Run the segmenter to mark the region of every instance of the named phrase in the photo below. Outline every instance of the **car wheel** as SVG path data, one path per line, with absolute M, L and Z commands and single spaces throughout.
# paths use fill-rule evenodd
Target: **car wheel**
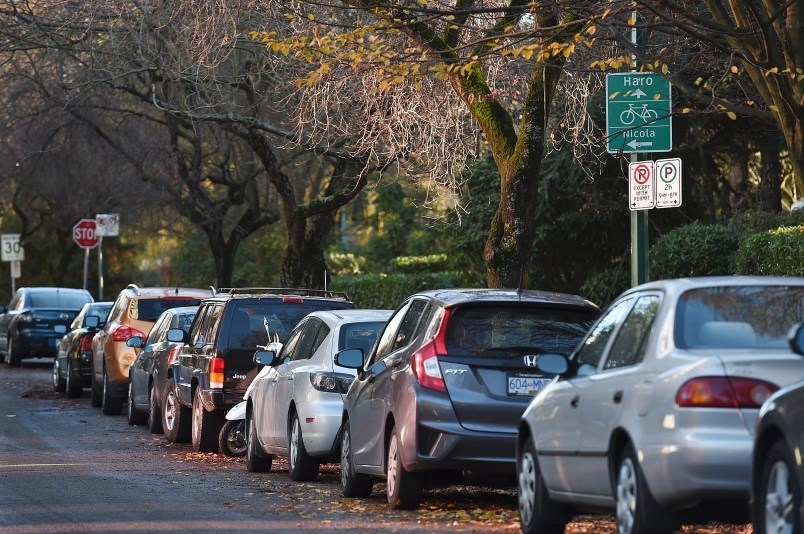
M 66 380 L 65 386 L 67 397 L 72 398 L 77 398 L 81 396 L 83 391 L 83 383 L 81 379 L 76 377 L 76 371 L 72 360 L 68 359 L 67 361 Z
M 161 411 L 156 401 L 156 392 L 155 394 L 156 386 L 152 385 L 149 391 L 149 407 L 147 423 L 149 432 L 152 434 L 159 434 L 163 432 L 162 421 L 161 417 L 162 415 Z
M 670 533 L 675 531 L 676 521 L 655 502 L 647 487 L 633 447 L 630 443 L 625 448 L 619 460 L 615 483 L 616 519 L 619 534 Z
M 10 367 L 15 367 L 20 365 L 21 361 L 21 355 L 15 352 L 13 338 L 9 337 L 7 343 L 7 365 Z
M 96 408 L 101 407 L 102 403 L 103 393 L 102 395 L 103 389 L 102 384 L 98 383 L 95 378 L 94 368 L 91 383 L 90 400 L 91 406 Z
M 134 396 L 133 383 L 129 380 L 128 392 L 127 415 L 128 424 L 132 426 L 144 425 L 147 421 L 147 414 L 136 408 L 134 401 Z
M 201 390 L 200 387 L 196 389 L 193 399 L 192 412 L 192 424 L 191 439 L 193 450 L 197 452 L 218 452 L 218 436 L 223 424 L 223 417 L 221 412 L 217 411 L 209 412 L 204 409 L 201 398 Z
M 796 465 L 791 456 L 790 452 L 782 441 L 777 441 L 769 450 L 761 468 L 761 477 L 758 490 L 755 494 L 754 533 L 759 534 L 794 533 L 801 532 L 800 516 L 797 512 L 798 505 L 801 501 L 801 493 L 795 473 Z
M 387 473 L 386 487 L 388 505 L 390 509 L 398 509 L 411 510 L 416 509 L 419 505 L 423 491 L 423 482 L 420 474 L 406 471 L 402 464 L 401 457 L 401 445 L 396 427 L 392 431 L 388 446 L 386 467 Z
M 65 382 L 60 373 L 60 367 L 58 358 L 54 358 L 52 369 L 52 383 L 54 391 L 61 393 L 65 391 Z
M 518 488 L 518 510 L 521 529 L 524 534 L 562 534 L 569 519 L 564 507 L 550 498 L 540 471 L 532 438 L 528 437 L 517 460 Z
M 245 422 L 242 418 L 237 420 L 227 420 L 224 424 L 219 435 L 218 442 L 221 452 L 227 456 L 234 457 L 242 457 L 246 455 L 246 433 Z
M 174 379 L 170 378 L 167 383 L 166 386 L 162 409 L 162 424 L 165 436 L 169 443 L 187 443 L 190 439 L 190 410 L 180 404 L 176 396 L 176 388 Z
M 111 395 L 114 387 L 110 382 L 106 369 L 104 367 L 103 376 L 103 383 L 101 408 L 104 415 L 120 415 L 122 408 L 122 399 Z
M 297 481 L 311 481 L 315 479 L 319 470 L 319 461 L 308 455 L 303 440 L 302 431 L 297 413 L 295 411 L 292 415 L 289 439 L 289 455 L 288 459 L 289 473 L 292 480 Z
M 272 466 L 273 456 L 267 454 L 259 444 L 256 435 L 256 425 L 254 421 L 254 417 L 247 417 L 246 422 L 248 433 L 246 444 L 246 456 L 245 461 L 248 472 L 266 472 L 271 470 Z
M 342 494 L 346 497 L 356 497 L 365 498 L 370 496 L 372 492 L 373 480 L 370 476 L 356 473 L 354 467 L 351 445 L 351 437 L 348 419 L 343 424 L 341 443 L 340 462 L 340 467 Z

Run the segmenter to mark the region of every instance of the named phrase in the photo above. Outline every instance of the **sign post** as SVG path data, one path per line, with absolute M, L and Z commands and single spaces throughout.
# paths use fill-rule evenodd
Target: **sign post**
M 99 285 L 98 300 L 103 300 L 104 279 L 103 278 L 103 259 L 102 244 L 104 236 L 117 236 L 119 233 L 119 213 L 112 214 L 97 214 L 95 219 L 97 227 L 97 233 L 99 237 L 98 250 L 98 279 Z
M 97 228 L 95 219 L 83 219 L 74 225 L 73 230 L 73 238 L 79 247 L 83 248 L 85 252 L 84 262 L 83 289 L 87 289 L 89 249 L 96 247 L 98 243 Z
M 11 294 L 15 294 L 15 279 L 21 277 L 21 267 L 20 262 L 24 260 L 24 249 L 20 243 L 20 234 L 2 234 L 0 237 L 0 259 L 4 262 L 10 262 L 11 278 Z

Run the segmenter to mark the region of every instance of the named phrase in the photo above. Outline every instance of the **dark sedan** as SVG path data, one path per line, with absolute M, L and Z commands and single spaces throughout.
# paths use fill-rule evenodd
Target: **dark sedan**
M 764 403 L 758 419 L 752 463 L 751 486 L 751 509 L 755 534 L 800 533 L 804 525 L 804 507 L 802 503 L 802 489 L 804 485 L 804 469 L 801 458 L 801 450 L 804 445 L 804 381 L 777 392 Z M 791 346 L 797 354 L 804 355 L 804 325 L 797 325 L 790 337 Z
M 84 304 L 94 301 L 88 290 L 58 287 L 22 287 L 17 290 L 8 307 L 0 316 L 0 345 L 5 342 L 4 352 L 9 366 L 17 366 L 23 358 L 56 356 L 58 344 L 69 326 Z
M 81 396 L 82 388 L 91 386 L 92 359 L 92 339 L 99 328 L 86 325 L 86 317 L 96 317 L 100 327 L 105 322 L 113 303 L 110 301 L 86 303 L 73 321 L 69 330 L 60 341 L 54 361 L 52 378 L 54 390 L 58 392 L 66 392 L 67 396 L 73 398 Z

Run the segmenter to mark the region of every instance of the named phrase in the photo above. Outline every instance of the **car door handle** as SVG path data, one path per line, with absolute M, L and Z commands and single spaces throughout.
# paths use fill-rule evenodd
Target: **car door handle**
M 613 401 L 615 404 L 619 404 L 622 400 L 623 396 L 623 391 L 619 391 L 615 392 L 613 397 Z
M 576 408 L 578 407 L 580 397 L 578 396 L 576 396 L 572 398 L 570 402 L 571 407 Z
M 294 380 L 294 376 L 293 375 L 289 375 L 287 378 L 288 381 L 292 381 Z

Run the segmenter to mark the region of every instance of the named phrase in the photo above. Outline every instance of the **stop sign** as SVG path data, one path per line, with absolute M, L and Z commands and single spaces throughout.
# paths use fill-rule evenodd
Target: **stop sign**
M 95 219 L 83 219 L 74 225 L 73 230 L 73 239 L 79 246 L 86 249 L 93 248 L 98 245 L 97 227 Z

